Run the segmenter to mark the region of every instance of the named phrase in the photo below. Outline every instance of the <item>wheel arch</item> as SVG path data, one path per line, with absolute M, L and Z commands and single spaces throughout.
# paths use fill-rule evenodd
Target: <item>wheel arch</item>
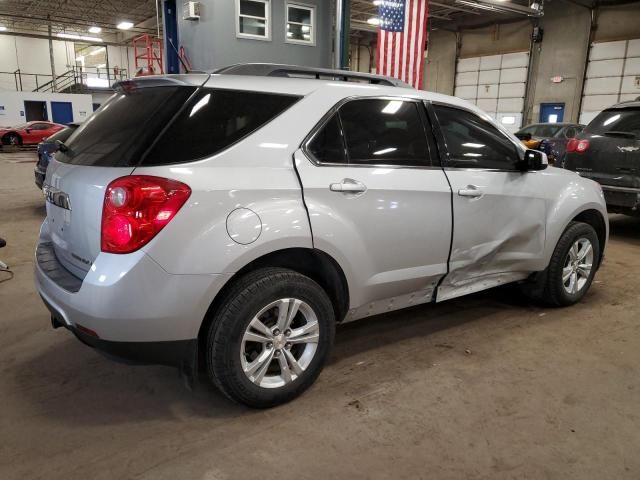
M 585 223 L 593 227 L 597 234 L 600 248 L 600 254 L 598 266 L 599 267 L 602 261 L 607 241 L 607 226 L 606 221 L 602 213 L 595 209 L 587 209 L 575 215 L 571 221 Z
M 234 274 L 224 285 L 212 301 L 202 322 L 198 333 L 199 347 L 203 347 L 207 332 L 213 318 L 215 311 L 219 308 L 227 293 L 233 286 L 238 279 L 250 272 L 261 268 L 270 267 L 286 268 L 307 276 L 317 282 L 325 291 L 332 302 L 337 322 L 342 322 L 349 308 L 349 289 L 345 273 L 336 260 L 325 252 L 317 249 L 294 247 L 271 252 L 255 259 Z

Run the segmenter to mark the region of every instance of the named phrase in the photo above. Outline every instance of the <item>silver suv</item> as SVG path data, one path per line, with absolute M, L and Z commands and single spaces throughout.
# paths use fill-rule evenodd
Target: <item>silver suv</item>
M 290 400 L 308 388 L 318 376 L 332 346 L 336 324 L 423 303 L 438 302 L 516 281 L 527 295 L 547 305 L 568 306 L 584 297 L 600 264 L 609 232 L 605 204 L 599 184 L 562 169 L 547 168 L 545 154 L 525 150 L 518 140 L 476 107 L 456 98 L 411 89 L 385 78 L 326 71 L 310 72 L 263 66 L 258 76 L 225 73 L 142 78 L 118 83 L 116 93 L 63 144 L 48 168 L 44 189 L 48 207 L 36 251 L 35 284 L 52 314 L 53 327 L 66 327 L 85 343 L 107 353 L 139 362 L 176 365 L 192 383 L 200 366 L 229 398 L 254 407 L 270 407 Z

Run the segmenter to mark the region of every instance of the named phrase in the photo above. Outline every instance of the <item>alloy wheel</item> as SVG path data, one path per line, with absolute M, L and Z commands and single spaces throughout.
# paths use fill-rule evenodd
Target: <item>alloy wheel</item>
M 594 255 L 592 242 L 589 239 L 582 237 L 574 242 L 567 255 L 562 272 L 562 280 L 565 291 L 571 295 L 575 295 L 583 289 L 589 280 L 593 266 Z
M 249 323 L 244 333 L 241 344 L 241 363 L 244 373 L 251 382 L 263 388 L 279 388 L 296 380 L 309 366 L 315 355 L 318 345 L 320 329 L 316 314 L 306 302 L 293 298 L 284 298 L 273 302 L 261 309 Z

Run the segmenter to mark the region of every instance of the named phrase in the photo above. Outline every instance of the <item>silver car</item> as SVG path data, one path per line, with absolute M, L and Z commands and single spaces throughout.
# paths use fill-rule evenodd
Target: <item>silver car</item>
M 311 75 L 263 66 L 258 75 L 196 74 L 135 79 L 118 84 L 116 93 L 63 144 L 48 169 L 44 189 L 48 207 L 36 251 L 35 281 L 40 294 L 51 312 L 53 327 L 65 327 L 85 343 L 111 355 L 138 362 L 176 365 L 192 383 L 199 368 L 231 399 L 253 407 L 269 407 L 291 400 L 311 385 L 318 376 L 332 346 L 336 324 L 415 305 L 438 302 L 516 281 L 527 296 L 546 305 L 569 306 L 584 297 L 602 260 L 609 230 L 603 194 L 598 184 L 569 171 L 548 167 L 544 153 L 525 150 L 518 140 L 472 104 L 456 98 L 414 90 L 386 78 L 324 71 Z

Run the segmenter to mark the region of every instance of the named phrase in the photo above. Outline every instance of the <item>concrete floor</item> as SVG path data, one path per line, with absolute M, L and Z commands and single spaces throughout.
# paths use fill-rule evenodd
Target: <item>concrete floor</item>
M 561 310 L 543 309 L 526 304 L 504 288 L 435 306 L 423 306 L 358 322 L 338 329 L 337 344 L 329 364 L 314 387 L 296 402 L 268 411 L 253 411 L 231 403 L 204 382 L 194 394 L 184 389 L 174 369 L 159 367 L 132 367 L 111 362 L 78 342 L 67 331 L 50 329 L 49 317 L 32 285 L 32 251 L 44 210 L 42 198 L 32 181 L 33 153 L 0 155 L 0 235 L 10 243 L 0 254 L 14 269 L 16 278 L 0 284 L 0 479 L 221 479 L 285 478 L 572 479 L 640 479 L 640 254 L 640 220 L 611 216 L 612 236 L 604 266 L 586 299 L 575 307 Z

